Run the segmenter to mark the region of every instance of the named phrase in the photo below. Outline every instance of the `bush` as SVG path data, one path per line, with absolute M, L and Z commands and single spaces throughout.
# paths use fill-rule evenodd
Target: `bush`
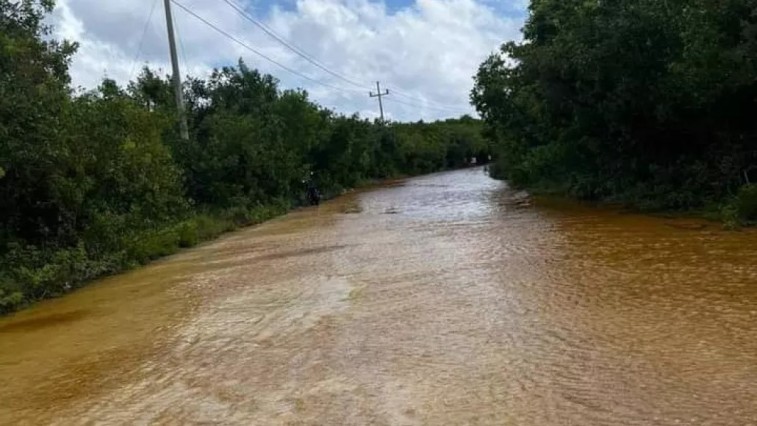
M 231 231 L 236 228 L 232 222 L 223 218 L 219 215 L 213 216 L 205 214 L 202 214 L 195 217 L 193 220 L 196 225 L 198 241 L 205 241 L 215 237 L 225 232 Z
M 179 247 L 184 248 L 192 247 L 198 244 L 200 239 L 197 220 L 193 218 L 193 220 L 186 221 L 178 225 L 177 227 L 179 239 Z
M 20 307 L 24 300 L 24 295 L 16 281 L 6 273 L 0 272 L 0 314 L 3 313 L 12 311 Z
M 0 277 L 0 313 L 15 309 L 27 302 L 62 294 L 93 278 L 149 262 L 241 226 L 256 224 L 285 212 L 304 191 L 301 180 L 311 172 L 326 196 L 336 195 L 360 181 L 460 165 L 473 155 L 488 156 L 488 146 L 481 133 L 483 123 L 470 117 L 433 123 L 375 123 L 357 116 L 341 116 L 312 102 L 305 91 L 281 90 L 275 77 L 252 70 L 240 61 L 239 66 L 215 70 L 208 79 L 192 79 L 186 87 L 190 140 L 179 139 L 174 124 L 175 104 L 170 81 L 147 69 L 125 89 L 107 78 L 97 89 L 84 93 L 71 89 L 68 65 L 77 45 L 53 40 L 44 16 L 52 11 L 53 1 L 0 1 L 0 88 L 4 102 L 0 102 Z
M 745 222 L 752 222 L 757 221 L 757 184 L 744 185 L 741 189 L 740 189 L 736 199 L 735 205 L 740 219 Z
M 179 247 L 179 235 L 175 227 L 162 230 L 147 231 L 140 233 L 133 237 L 126 243 L 127 249 L 128 257 L 132 264 L 145 264 L 154 259 L 171 254 L 177 251 Z
M 727 228 L 734 229 L 744 225 L 749 225 L 757 222 L 757 184 L 750 184 L 742 187 L 731 201 L 721 208 L 721 218 Z
M 721 209 L 720 213 L 720 217 L 726 229 L 736 229 L 740 227 L 742 222 L 739 216 L 737 206 L 736 208 L 735 203 L 731 203 L 726 205 Z
M 22 304 L 24 300 L 23 292 L 18 291 L 8 292 L 2 288 L 3 284 L 0 284 L 0 313 L 4 313 L 12 311 L 18 309 Z

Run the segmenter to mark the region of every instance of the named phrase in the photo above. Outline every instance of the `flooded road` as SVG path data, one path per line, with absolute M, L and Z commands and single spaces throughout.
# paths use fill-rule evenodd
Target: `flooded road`
M 0 424 L 401 424 L 630 425 L 667 424 L 757 425 L 757 232 L 722 232 L 718 225 L 648 217 L 571 205 L 524 204 L 505 184 L 489 179 L 480 168 L 416 178 L 393 186 L 358 193 L 239 232 L 136 271 L 101 281 L 65 298 L 43 303 L 0 322 Z

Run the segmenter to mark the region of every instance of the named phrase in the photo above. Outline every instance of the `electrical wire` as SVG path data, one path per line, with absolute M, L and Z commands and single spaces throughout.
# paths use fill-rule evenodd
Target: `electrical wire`
M 134 74 L 136 65 L 141 54 L 142 49 L 147 32 L 151 23 L 152 19 L 158 0 L 153 0 L 152 6 L 150 10 L 149 14 L 144 26 L 136 54 L 135 55 L 131 65 L 129 75 L 130 81 Z
M 296 54 L 322 70 L 348 83 L 365 90 L 367 86 L 365 86 L 330 69 L 315 59 L 314 57 L 292 43 L 284 39 L 260 21 L 254 18 L 240 6 L 236 4 L 231 0 L 222 0 L 237 12 L 241 16 L 259 28 L 271 37 Z M 432 103 L 437 105 L 442 108 L 448 108 L 459 109 L 459 106 L 454 106 L 416 97 L 394 90 L 393 93 L 412 101 L 419 101 L 423 103 Z
M 368 86 L 364 85 L 346 77 L 330 69 L 315 59 L 314 57 L 285 39 L 277 34 L 263 23 L 254 18 L 242 8 L 230 0 L 221 0 L 223 1 L 232 8 L 241 16 L 259 28 L 288 49 L 317 67 L 331 75 L 341 80 L 359 88 L 365 90 Z
M 360 88 L 364 90 L 368 87 L 330 69 L 315 59 L 314 57 L 277 34 L 267 26 L 253 17 L 240 6 L 231 0 L 221 0 L 236 11 L 241 16 L 259 28 L 271 37 L 296 54 L 322 70 L 352 85 Z M 446 108 L 459 109 L 459 106 L 452 106 L 425 99 L 416 97 L 394 90 L 393 93 L 412 101 L 435 104 L 442 108 Z
M 173 16 L 174 27 L 175 29 L 177 39 L 178 37 L 182 57 L 185 67 L 185 72 L 188 73 L 189 69 L 189 63 L 187 57 L 185 48 L 183 43 L 183 39 L 181 33 L 177 20 L 175 16 Z
M 404 93 L 396 90 L 392 90 L 392 94 L 397 95 L 406 99 L 413 101 L 419 101 L 422 103 L 429 103 L 434 104 L 440 108 L 451 109 L 457 110 L 461 108 L 460 106 L 455 106 L 441 103 L 426 99 L 418 98 Z
M 273 59 L 210 22 L 176 0 L 171 0 L 171 2 L 188 14 L 237 44 L 290 73 L 308 81 L 342 92 L 353 92 L 357 89 L 339 87 L 316 79 L 295 70 Z M 248 20 L 289 49 L 330 74 L 361 89 L 365 87 L 333 71 L 324 66 L 300 49 L 286 41 L 266 26 L 253 18 L 242 9 L 229 0 L 222 0 Z M 385 100 L 406 106 L 457 114 L 471 114 L 471 111 L 423 99 L 417 98 L 399 91 L 391 89 L 390 93 L 419 103 L 408 102 L 386 97 Z M 427 105 L 433 103 L 438 106 Z
M 175 0 L 171 0 L 171 2 L 193 17 L 202 22 L 224 36 L 233 41 L 242 47 L 254 53 L 264 59 L 293 74 L 311 82 L 336 90 L 347 92 L 350 90 L 329 84 L 315 79 L 290 68 L 271 58 L 230 34 L 199 15 L 187 7 Z
M 431 106 L 418 104 L 402 101 L 389 97 L 385 97 L 384 100 L 385 101 L 412 107 L 426 109 L 435 110 L 440 112 L 455 113 L 463 115 L 471 115 L 473 111 L 466 111 L 459 109 L 452 109 L 438 108 Z

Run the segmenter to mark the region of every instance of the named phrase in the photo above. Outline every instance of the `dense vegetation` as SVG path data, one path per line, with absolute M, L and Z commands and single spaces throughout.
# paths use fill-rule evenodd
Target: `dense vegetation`
M 0 312 L 8 312 L 30 301 L 61 294 L 90 279 L 148 261 L 241 225 L 254 223 L 286 210 L 303 196 L 302 179 L 312 171 L 321 190 L 332 195 L 371 179 L 434 171 L 463 165 L 468 157 L 489 155 L 479 122 L 470 118 L 426 124 L 373 123 L 355 116 L 346 117 L 315 105 L 302 90 L 280 90 L 275 79 L 246 67 L 244 63 L 215 71 L 207 80 L 190 79 L 185 86 L 191 137 L 189 141 L 180 140 L 175 123 L 176 110 L 168 80 L 147 69 L 125 89 L 106 79 L 97 90 L 77 95 L 71 89 L 67 67 L 77 45 L 51 40 L 42 19 L 52 8 L 52 0 L 0 0 L 0 239 Z
M 494 172 L 518 186 L 562 193 L 582 198 L 629 202 L 641 208 L 690 210 L 719 206 L 728 221 L 752 221 L 757 219 L 757 187 L 748 184 L 757 182 L 757 0 L 649 0 L 625 1 L 532 0 L 521 43 L 507 43 L 479 67 L 472 98 L 500 152 Z

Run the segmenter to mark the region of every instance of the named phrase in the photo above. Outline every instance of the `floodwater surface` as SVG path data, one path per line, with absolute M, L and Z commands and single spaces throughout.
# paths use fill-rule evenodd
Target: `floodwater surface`
M 44 303 L 0 321 L 0 424 L 392 424 L 638 425 L 659 424 L 745 425 L 757 423 L 757 232 L 724 232 L 716 224 L 648 217 L 577 205 L 523 202 L 522 195 L 487 177 L 479 168 L 411 179 L 391 186 L 350 194 L 320 207 L 301 210 L 260 226 L 238 232 L 132 272 L 103 280 L 69 296 Z

